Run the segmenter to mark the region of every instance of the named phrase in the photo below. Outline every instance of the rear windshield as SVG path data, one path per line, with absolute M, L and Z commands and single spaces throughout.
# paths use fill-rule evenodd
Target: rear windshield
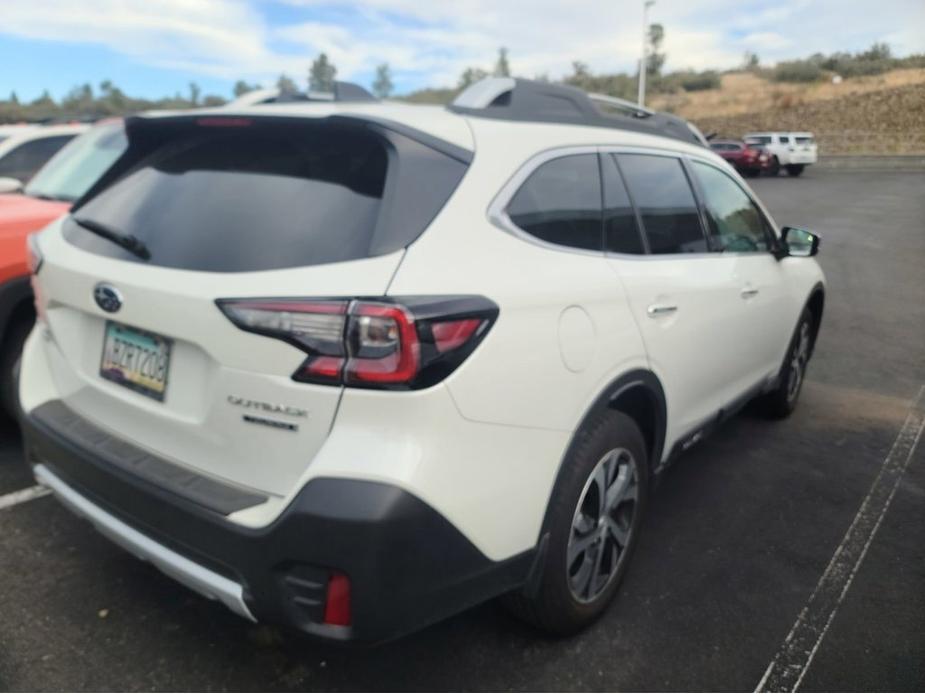
M 148 246 L 150 260 L 142 260 L 69 220 L 65 236 L 79 247 L 112 257 L 166 267 L 217 272 L 259 271 L 351 260 L 389 253 L 405 246 L 420 234 L 458 184 L 466 165 L 395 133 L 387 136 L 364 127 L 277 124 L 245 127 L 191 127 L 172 137 L 75 212 L 74 217 L 100 223 L 121 234 L 131 234 Z M 408 166 L 397 167 L 398 157 L 408 159 Z
M 796 143 L 806 145 L 814 144 L 815 142 L 813 137 L 809 137 L 797 136 L 795 139 Z
M 753 136 L 746 138 L 746 142 L 750 144 L 769 144 L 772 142 L 772 138 L 769 136 Z

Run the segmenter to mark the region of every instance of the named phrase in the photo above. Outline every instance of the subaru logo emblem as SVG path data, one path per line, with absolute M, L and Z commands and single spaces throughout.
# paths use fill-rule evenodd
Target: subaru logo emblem
M 121 308 L 123 300 L 119 291 L 111 285 L 106 283 L 99 283 L 94 287 L 93 294 L 96 304 L 103 310 L 109 313 L 115 313 Z

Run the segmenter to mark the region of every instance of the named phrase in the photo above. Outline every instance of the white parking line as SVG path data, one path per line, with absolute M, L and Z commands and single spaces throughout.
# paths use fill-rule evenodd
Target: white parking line
M 0 496 L 0 510 L 12 507 L 50 494 L 51 490 L 41 485 L 36 485 L 31 487 Z
M 925 426 L 925 385 L 920 390 L 894 443 L 858 512 L 793 627 L 756 688 L 755 692 L 793 692 L 798 689 L 816 654 L 844 598 L 889 507 Z

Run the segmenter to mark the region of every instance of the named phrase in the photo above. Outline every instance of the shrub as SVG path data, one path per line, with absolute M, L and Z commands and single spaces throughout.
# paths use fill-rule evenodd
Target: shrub
M 711 89 L 718 89 L 721 85 L 721 80 L 718 72 L 711 70 L 701 72 L 697 73 L 683 74 L 680 80 L 681 87 L 686 91 L 699 91 Z
M 806 83 L 818 81 L 823 78 L 823 72 L 820 66 L 816 62 L 808 60 L 795 60 L 778 63 L 773 72 L 773 80 L 780 82 L 791 82 Z

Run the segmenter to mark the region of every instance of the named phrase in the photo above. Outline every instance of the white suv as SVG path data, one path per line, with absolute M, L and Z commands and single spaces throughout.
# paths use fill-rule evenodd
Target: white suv
M 760 133 L 748 133 L 743 138 L 746 143 L 763 146 L 772 156 L 772 160 L 769 174 L 775 176 L 779 173 L 781 167 L 786 168 L 788 174 L 795 177 L 801 175 L 806 166 L 817 163 L 817 146 L 813 134 L 809 132 L 764 132 Z
M 19 393 L 27 456 L 39 481 L 110 537 L 178 580 L 249 619 L 283 622 L 324 638 L 376 641 L 399 635 L 497 595 L 541 628 L 563 634 L 594 619 L 614 596 L 635 544 L 652 482 L 672 459 L 755 395 L 778 417 L 793 410 L 822 316 L 824 287 L 813 234 L 791 228 L 782 234 L 747 186 L 683 120 L 660 114 L 604 115 L 583 92 L 567 87 L 500 79 L 476 84 L 447 109 L 397 104 L 291 104 L 127 119 L 129 149 L 67 216 L 37 235 L 32 251 L 39 320 L 23 352 Z

